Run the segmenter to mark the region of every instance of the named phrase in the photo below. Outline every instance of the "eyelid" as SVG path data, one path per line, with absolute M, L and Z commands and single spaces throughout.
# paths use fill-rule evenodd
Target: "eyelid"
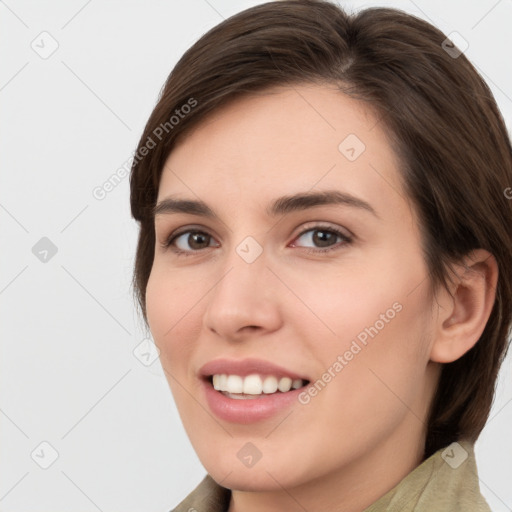
M 318 231 L 323 229 L 328 230 L 332 230 L 349 239 L 354 239 L 355 235 L 351 231 L 344 227 L 336 225 L 327 221 L 310 221 L 301 225 L 300 230 L 294 237 L 294 239 L 302 235 L 306 232 L 317 229 Z
M 173 230 L 162 229 L 162 235 L 164 244 L 171 239 L 179 236 L 190 231 L 193 232 L 201 232 L 209 235 L 213 237 L 211 234 L 209 229 L 201 225 L 190 224 L 192 225 L 186 225 L 177 228 Z M 165 233 L 169 232 L 169 234 Z

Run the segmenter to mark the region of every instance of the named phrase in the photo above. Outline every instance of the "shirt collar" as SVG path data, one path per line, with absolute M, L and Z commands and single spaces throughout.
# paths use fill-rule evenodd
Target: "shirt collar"
M 415 468 L 394 487 L 363 512 L 430 512 L 434 510 L 438 512 L 492 512 L 480 491 L 473 443 L 466 440 L 460 440 L 436 452 Z M 215 482 L 208 473 L 199 484 L 172 512 L 188 512 L 192 509 L 208 512 L 227 512 L 231 496 L 231 491 Z

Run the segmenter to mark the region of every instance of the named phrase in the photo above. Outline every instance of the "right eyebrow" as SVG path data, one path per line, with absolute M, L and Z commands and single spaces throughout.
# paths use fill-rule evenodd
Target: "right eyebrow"
M 182 213 L 196 215 L 211 218 L 218 218 L 218 216 L 202 201 L 180 199 L 166 198 L 159 202 L 153 209 L 153 216 L 176 213 Z

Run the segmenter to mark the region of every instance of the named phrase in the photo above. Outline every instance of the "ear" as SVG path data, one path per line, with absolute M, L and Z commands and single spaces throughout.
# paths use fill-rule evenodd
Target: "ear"
M 498 276 L 498 265 L 493 255 L 484 249 L 475 249 L 464 258 L 462 263 L 456 266 L 457 270 L 454 282 L 450 289 L 453 296 L 444 288 L 440 291 L 433 305 L 437 313 L 434 317 L 434 328 L 435 336 L 431 347 L 430 360 L 441 363 L 448 363 L 457 360 L 475 345 L 483 332 L 492 310 L 495 299 Z

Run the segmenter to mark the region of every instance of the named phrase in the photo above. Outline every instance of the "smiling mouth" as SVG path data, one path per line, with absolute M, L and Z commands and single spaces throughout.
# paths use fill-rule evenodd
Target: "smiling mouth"
M 278 377 L 271 375 L 265 375 L 253 374 L 243 377 L 237 375 L 218 374 L 211 375 L 205 379 L 215 390 L 227 397 L 235 399 L 255 399 L 279 394 L 283 394 L 303 388 L 309 384 L 309 380 L 299 379 L 292 379 L 288 377 Z

